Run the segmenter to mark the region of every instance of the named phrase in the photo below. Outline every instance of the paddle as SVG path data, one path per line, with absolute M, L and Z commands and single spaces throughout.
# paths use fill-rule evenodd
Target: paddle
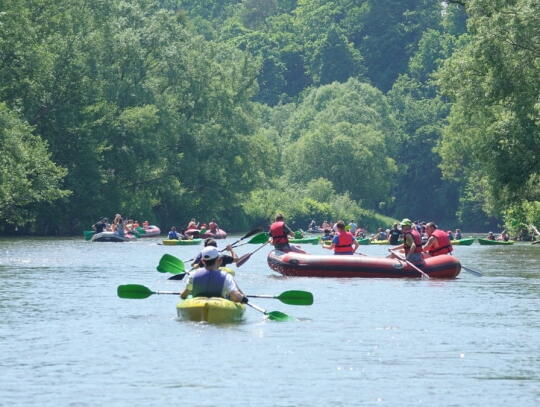
M 253 244 L 260 244 L 264 243 L 269 240 L 269 234 L 266 232 L 262 232 L 260 233 L 249 241 L 248 242 L 248 243 Z
M 419 268 L 405 258 L 401 256 L 393 250 L 391 249 L 387 249 L 391 252 L 400 260 L 404 261 L 406 263 L 421 274 L 421 277 L 426 279 L 430 279 L 430 277 L 424 272 Z
M 266 298 L 277 299 L 286 304 L 293 305 L 300 305 L 305 306 L 313 304 L 313 297 L 312 293 L 305 291 L 294 290 L 290 290 L 284 292 L 277 296 L 265 295 L 247 295 L 247 297 L 254 298 Z
M 85 240 L 91 240 L 91 239 L 95 233 L 95 231 L 93 230 L 85 230 L 87 231 L 83 231 L 84 236 Z
M 250 253 L 248 253 L 240 257 L 236 263 L 237 268 L 238 267 L 241 267 L 243 264 L 247 262 L 252 255 L 261 249 L 269 243 L 268 239 L 265 243 Z
M 269 240 L 269 236 L 267 232 L 263 232 L 259 233 L 247 242 L 247 243 L 252 244 L 261 244 L 266 242 Z
M 247 305 L 258 311 L 262 313 L 268 317 L 268 319 L 276 321 L 283 322 L 293 320 L 293 318 L 288 315 L 283 313 L 279 311 L 271 311 L 269 312 L 249 302 L 248 301 Z
M 129 284 L 127 285 L 122 285 L 118 286 L 117 290 L 117 294 L 119 298 L 134 299 L 144 299 L 149 297 L 155 294 L 159 295 L 162 294 L 176 295 L 180 295 L 180 292 L 162 291 L 153 291 L 145 286 L 136 284 Z
M 172 255 L 168 254 L 164 254 L 161 258 L 157 267 L 157 271 L 163 273 L 168 273 L 175 274 L 184 273 L 185 269 L 184 262 Z
M 472 274 L 480 277 L 484 275 L 480 272 L 470 268 L 463 265 L 461 265 L 462 268 L 466 271 L 467 271 Z
M 162 273 L 168 273 L 175 274 L 184 273 L 185 269 L 184 261 L 176 257 L 169 254 L 164 254 L 161 258 L 156 270 Z M 251 231 L 247 233 L 243 236 L 231 244 L 233 247 L 239 242 L 259 232 L 260 228 Z M 187 263 L 195 259 L 195 257 L 185 261 Z M 260 235 L 260 233 L 252 239 L 250 241 L 256 238 Z M 223 249 L 219 252 L 225 251 L 227 249 Z

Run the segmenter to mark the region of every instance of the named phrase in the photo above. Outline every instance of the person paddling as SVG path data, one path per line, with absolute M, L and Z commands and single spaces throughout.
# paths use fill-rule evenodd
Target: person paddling
M 220 254 L 221 260 L 221 266 L 225 266 L 229 264 L 232 264 L 237 262 L 239 258 L 234 251 L 231 245 L 227 245 L 225 250 L 229 251 L 230 255 Z M 203 267 L 204 265 L 202 261 L 202 250 L 197 256 L 191 265 L 194 268 Z M 207 238 L 204 242 L 204 247 L 213 247 L 217 248 L 217 242 L 211 238 Z
M 342 221 L 338 221 L 336 225 L 337 230 L 338 234 L 332 239 L 332 244 L 328 246 L 323 245 L 322 247 L 330 250 L 334 250 L 334 254 L 339 255 L 350 255 L 354 254 L 357 249 L 359 245 L 352 233 L 346 230 L 345 223 Z
M 389 233 L 389 243 L 392 245 L 398 245 L 399 240 L 402 234 L 402 232 L 398 227 L 398 223 L 394 223 L 392 228 Z
M 95 233 L 96 234 L 104 232 L 107 228 L 107 218 L 103 218 L 91 227 L 94 229 Z
M 289 242 L 288 237 L 294 237 L 294 233 L 285 222 L 283 214 L 277 214 L 274 222 L 270 227 L 269 233 L 271 242 L 276 249 L 285 252 L 289 252 L 291 251 L 305 253 L 300 250 L 290 246 Z
M 183 235 L 177 232 L 176 227 L 174 226 L 172 226 L 170 231 L 168 233 L 168 239 L 171 240 L 178 240 L 183 238 Z
M 434 222 L 430 222 L 426 224 L 426 232 L 429 238 L 423 248 L 424 257 L 431 257 L 444 254 L 450 254 L 453 250 L 453 248 L 448 233 L 443 230 L 438 229 L 436 224 Z
M 412 221 L 405 217 L 401 222 L 401 224 L 404 241 L 403 245 L 396 246 L 390 249 L 390 252 L 403 249 L 405 254 L 405 259 L 418 267 L 421 267 L 425 264 L 422 255 L 422 247 L 421 236 L 417 229 L 412 227 Z M 400 258 L 393 253 L 388 257 L 393 258 Z
M 248 299 L 238 287 L 232 275 L 220 270 L 221 262 L 220 252 L 214 246 L 207 246 L 202 250 L 201 255 L 202 260 L 205 267 L 191 274 L 190 275 L 186 286 L 184 290 L 180 295 L 182 299 L 187 298 L 190 294 L 194 297 L 220 297 L 229 299 L 235 302 L 247 303 Z

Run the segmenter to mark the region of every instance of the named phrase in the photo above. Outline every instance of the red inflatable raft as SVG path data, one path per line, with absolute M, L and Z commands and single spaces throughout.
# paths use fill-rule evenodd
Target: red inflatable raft
M 199 235 L 201 236 L 199 237 L 206 238 L 220 239 L 224 239 L 227 237 L 227 233 L 223 230 L 222 229 L 218 229 L 214 232 L 210 231 L 212 230 L 208 230 L 204 233 Z
M 353 277 L 376 278 L 417 278 L 421 277 L 417 271 L 405 262 L 397 259 L 393 259 L 358 255 L 318 255 L 304 254 L 293 252 L 285 253 L 274 249 L 268 256 L 268 263 L 271 269 L 286 276 L 311 277 L 338 277 L 349 278 Z M 460 263 L 455 257 L 448 255 L 440 255 L 425 259 L 426 265 L 421 269 L 432 278 L 447 279 L 455 278 L 460 273 L 461 267 Z

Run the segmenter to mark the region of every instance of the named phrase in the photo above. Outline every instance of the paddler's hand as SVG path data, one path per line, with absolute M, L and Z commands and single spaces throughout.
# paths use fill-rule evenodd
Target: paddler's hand
M 248 302 L 248 298 L 247 296 L 243 296 L 241 302 L 243 304 L 247 304 Z

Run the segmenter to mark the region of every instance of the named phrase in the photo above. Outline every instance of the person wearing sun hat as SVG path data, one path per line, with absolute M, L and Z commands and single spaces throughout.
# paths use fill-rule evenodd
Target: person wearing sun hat
M 247 299 L 238 287 L 234 279 L 230 274 L 220 270 L 221 261 L 221 257 L 217 248 L 213 246 L 206 246 L 201 252 L 201 257 L 204 267 L 198 270 L 194 273 L 190 274 L 187 284 L 184 290 L 180 295 L 183 299 L 187 298 L 190 294 L 194 297 L 222 297 L 237 302 L 248 303 Z
M 409 218 L 404 218 L 401 222 L 401 226 L 403 235 L 404 243 L 398 246 L 393 247 L 390 251 L 399 250 L 403 249 L 405 254 L 405 259 L 417 266 L 423 266 L 424 262 L 422 254 L 422 246 L 421 235 L 416 229 L 412 227 L 412 222 Z M 391 253 L 390 257 L 398 257 Z

